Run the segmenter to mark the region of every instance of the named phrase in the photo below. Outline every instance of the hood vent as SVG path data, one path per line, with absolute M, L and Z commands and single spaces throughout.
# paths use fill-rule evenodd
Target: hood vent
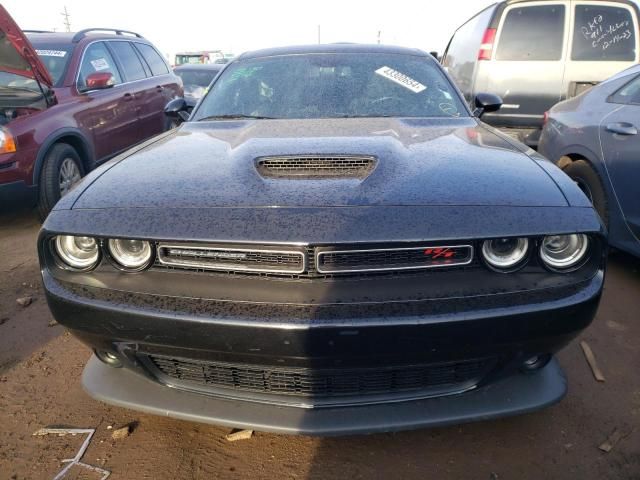
M 297 155 L 293 156 L 278 156 L 257 158 L 256 167 L 262 177 L 275 178 L 294 178 L 298 179 L 319 178 L 365 178 L 374 170 L 376 163 L 375 157 L 367 156 L 343 155 Z

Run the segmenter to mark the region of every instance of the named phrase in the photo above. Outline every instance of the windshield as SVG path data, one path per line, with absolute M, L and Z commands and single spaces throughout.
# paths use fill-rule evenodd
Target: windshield
M 450 82 L 431 60 L 424 57 L 400 54 L 362 53 L 313 54 L 267 57 L 238 61 L 229 65 L 220 75 L 200 105 L 193 119 L 200 120 L 209 118 L 241 116 L 290 119 L 305 118 L 329 118 L 389 116 L 398 117 L 449 117 L 468 116 L 468 113 Z
M 38 42 L 31 37 L 29 38 L 40 60 L 47 69 L 53 81 L 54 86 L 58 86 L 62 80 L 64 74 L 69 60 L 71 56 L 72 46 L 68 44 L 59 44 L 47 42 Z
M 199 87 L 204 88 L 208 87 L 214 77 L 218 74 L 219 70 L 188 70 L 176 69 L 175 72 L 182 79 L 185 90 L 193 90 Z

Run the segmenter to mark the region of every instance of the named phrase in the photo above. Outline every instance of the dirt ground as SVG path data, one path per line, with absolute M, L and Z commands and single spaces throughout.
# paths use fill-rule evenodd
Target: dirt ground
M 83 460 L 112 472 L 112 479 L 250 478 L 306 479 L 361 478 L 479 479 L 483 480 L 568 478 L 585 479 L 640 479 L 640 261 L 619 253 L 612 253 L 603 301 L 594 324 L 580 337 L 590 343 L 607 382 L 596 383 L 576 340 L 558 356 L 570 380 L 569 395 L 559 404 L 536 414 L 454 427 L 389 434 L 335 438 L 290 437 L 258 432 L 250 439 L 231 443 L 224 439 L 230 430 L 146 415 L 102 404 L 88 397 L 80 387 L 80 374 L 90 352 L 51 320 L 40 284 L 35 246 L 39 224 L 31 214 L 0 216 L 0 479 L 51 479 L 64 465 L 60 460 L 74 456 L 83 437 L 32 436 L 41 427 L 59 426 L 97 429 Z M 135 421 L 134 431 L 124 439 L 112 440 L 112 429 Z M 616 429 L 622 438 L 608 454 L 597 449 Z M 98 479 L 99 474 L 75 466 L 68 478 Z M 29 296 L 34 301 L 25 308 L 15 300 Z

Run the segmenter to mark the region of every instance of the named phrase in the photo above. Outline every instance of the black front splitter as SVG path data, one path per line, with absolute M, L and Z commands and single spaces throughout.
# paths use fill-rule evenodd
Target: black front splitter
M 382 432 L 442 426 L 490 419 L 536 411 L 557 402 L 565 395 L 567 388 L 565 376 L 555 359 L 535 374 L 517 374 L 469 392 L 448 396 L 383 404 L 313 409 L 231 400 L 179 390 L 162 385 L 125 368 L 114 368 L 106 365 L 93 356 L 85 368 L 82 378 L 84 389 L 95 398 L 109 404 L 157 415 L 209 424 L 277 433 L 325 436 Z

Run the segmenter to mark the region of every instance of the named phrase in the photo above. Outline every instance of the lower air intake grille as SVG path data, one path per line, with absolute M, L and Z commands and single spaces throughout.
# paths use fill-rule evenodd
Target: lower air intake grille
M 259 393 L 321 398 L 401 393 L 451 386 L 454 391 L 456 386 L 472 386 L 477 384 L 495 362 L 490 359 L 471 360 L 447 363 L 374 368 L 348 369 L 314 369 L 292 368 L 222 363 L 151 355 L 148 358 L 154 367 L 171 379 L 193 386 L 228 389 Z
M 330 177 L 363 178 L 369 175 L 375 166 L 376 161 L 374 157 L 362 156 L 309 156 L 290 156 L 264 157 L 257 159 L 256 166 L 259 173 L 264 177 L 283 178 L 325 178 Z

